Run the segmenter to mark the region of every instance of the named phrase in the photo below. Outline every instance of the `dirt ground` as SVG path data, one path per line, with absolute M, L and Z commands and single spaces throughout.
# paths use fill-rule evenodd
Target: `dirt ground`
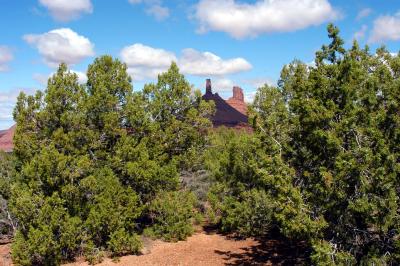
M 0 245 L 0 266 L 7 266 L 11 265 L 10 248 L 10 244 L 2 244 L 4 245 Z
M 207 232 L 203 231 L 195 234 L 186 241 L 182 241 L 175 243 L 167 243 L 157 240 L 146 244 L 148 250 L 145 255 L 135 256 L 126 256 L 121 258 L 116 262 L 106 258 L 99 266 L 103 266 L 160 265 L 188 265 L 192 266 L 201 265 L 283 265 L 303 265 L 304 261 L 305 250 L 298 246 L 293 246 L 273 237 L 262 240 L 257 240 L 250 238 L 242 240 L 238 240 L 231 237 L 221 235 L 214 232 Z M 0 246 L 0 266 L 10 266 L 9 245 Z M 81 259 L 74 263 L 67 264 L 64 266 L 84 266 L 89 265 Z

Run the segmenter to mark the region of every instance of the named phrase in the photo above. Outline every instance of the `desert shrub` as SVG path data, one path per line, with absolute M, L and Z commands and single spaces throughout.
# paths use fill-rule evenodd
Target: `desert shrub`
M 198 215 L 198 214 L 195 208 L 196 202 L 196 198 L 192 192 L 184 191 L 175 191 L 173 192 L 163 192 L 157 195 L 157 196 L 151 203 L 149 207 L 149 212 L 153 220 L 153 224 L 151 228 L 147 230 L 147 234 L 162 238 L 167 241 L 172 241 L 185 240 L 187 237 L 192 235 L 194 231 L 193 225 Z
M 341 266 L 356 265 L 356 261 L 354 257 L 350 253 L 338 250 L 335 245 L 325 241 L 318 240 L 313 242 L 313 248 L 314 252 L 311 256 L 311 260 L 315 265 L 328 266 L 340 265 Z M 381 265 L 380 263 L 376 265 Z
M 265 148 L 263 142 L 255 135 L 250 135 L 246 133 L 228 129 L 222 129 L 215 131 L 211 140 L 211 148 L 207 151 L 206 164 L 211 174 L 214 184 L 208 194 L 208 199 L 210 207 L 207 212 L 210 222 L 220 226 L 220 230 L 239 233 L 244 236 L 258 236 L 268 234 L 271 227 L 277 227 L 287 238 L 308 239 L 319 234 L 325 226 L 324 220 L 320 217 L 313 218 L 308 215 L 308 207 L 304 201 L 298 188 L 294 186 L 294 171 L 282 159 L 278 148 L 271 147 Z
M 328 31 L 331 42 L 316 53 L 315 66 L 310 68 L 299 62 L 295 62 L 283 68 L 279 88 L 283 95 L 290 115 L 289 120 L 292 127 L 289 131 L 288 149 L 284 152 L 287 160 L 296 171 L 297 183 L 310 208 L 312 216 L 322 215 L 328 226 L 321 237 L 330 243 L 336 253 L 351 255 L 356 263 L 368 265 L 394 263 L 398 253 L 395 244 L 400 235 L 399 218 L 400 214 L 399 201 L 399 159 L 400 123 L 398 109 L 400 105 L 399 90 L 399 56 L 391 54 L 383 48 L 377 49 L 376 53 L 371 53 L 368 47 L 361 49 L 356 41 L 348 51 L 344 47 L 344 41 L 339 37 L 339 29 L 329 24 Z M 319 254 L 326 248 L 315 251 Z
M 204 210 L 207 203 L 207 194 L 210 189 L 212 182 L 210 179 L 209 172 L 204 169 L 196 169 L 198 170 L 187 171 L 187 170 L 182 172 L 180 178 L 181 176 L 182 187 L 188 190 L 193 192 L 196 197 L 198 201 L 199 209 Z
M 85 241 L 83 245 L 82 246 L 82 252 L 86 260 L 91 265 L 95 265 L 102 262 L 104 258 L 106 255 L 104 248 L 98 247 L 92 242 L 94 241 L 88 240 L 90 241 Z
M 232 230 L 244 234 L 263 234 L 269 228 L 254 224 L 261 231 L 248 231 L 242 220 L 251 218 L 254 213 L 247 207 L 260 201 L 265 208 L 257 210 L 287 237 L 305 240 L 315 250 L 311 258 L 315 264 L 395 264 L 399 258 L 399 166 L 400 121 L 399 116 L 399 74 L 400 56 L 391 54 L 385 48 L 381 48 L 371 55 L 368 46 L 361 50 L 356 41 L 347 51 L 337 28 L 329 24 L 327 33 L 332 42 L 316 53 L 315 66 L 311 67 L 296 61 L 282 69 L 278 87 L 264 86 L 259 89 L 252 107 L 251 120 L 255 133 L 250 136 L 231 131 L 217 131 L 212 137 L 211 147 L 207 152 L 205 164 L 215 185 L 210 193 L 211 217 L 224 230 Z M 246 194 L 246 191 L 258 191 L 254 194 Z
M 252 211 L 247 207 L 261 202 L 266 208 L 259 209 L 263 216 L 271 218 L 271 225 L 277 228 L 288 238 L 304 240 L 313 250 L 311 261 L 317 265 L 397 265 L 399 259 L 400 215 L 399 148 L 400 138 L 399 99 L 400 56 L 391 54 L 383 47 L 371 54 L 368 47 L 361 49 L 356 41 L 347 51 L 337 28 L 329 24 L 327 33 L 332 42 L 316 53 L 315 66 L 308 66 L 298 61 L 283 67 L 277 88 L 266 85 L 258 89 L 250 114 L 250 120 L 254 129 L 254 135 L 250 137 L 231 132 L 217 132 L 213 138 L 206 165 L 216 185 L 212 188 L 209 198 L 213 220 L 223 229 L 236 231 L 245 234 L 259 234 L 268 229 L 259 224 L 253 224 L 261 231 L 250 231 L 242 224 L 245 216 L 251 221 Z M 263 211 L 271 208 L 271 212 Z
M 273 223 L 273 212 L 275 209 L 274 202 L 265 192 L 254 189 L 253 190 L 244 192 L 237 198 L 230 196 L 223 196 L 219 190 L 218 186 L 216 186 L 209 191 L 209 198 L 211 207 L 209 210 L 210 220 L 216 223 L 218 218 L 222 232 L 236 232 L 240 235 L 245 236 L 262 236 L 269 232 Z
M 7 154 L 1 151 L 0 152 L 0 238 L 4 237 L 9 238 L 11 237 L 16 226 L 15 221 L 12 215 L 9 210 L 8 203 L 9 199 L 11 195 L 11 186 L 14 180 L 13 170 L 14 168 L 14 160 L 12 154 Z
M 125 229 L 120 229 L 116 231 L 115 231 L 111 234 L 110 239 L 108 242 L 108 246 L 114 256 L 120 256 L 126 254 L 138 253 L 141 249 L 142 245 L 141 241 L 138 235 L 134 233 L 133 234 L 125 231 Z
M 180 187 L 179 174 L 184 169 L 190 168 L 190 157 L 203 149 L 206 143 L 205 135 L 210 124 L 209 117 L 211 105 L 203 101 L 199 92 L 193 93 L 192 88 L 174 62 L 167 72 L 159 75 L 157 84 L 146 84 L 142 92 L 134 92 L 126 65 L 108 55 L 94 59 L 87 72 L 88 80 L 85 85 L 79 85 L 77 76 L 69 71 L 65 64 L 61 64 L 58 70 L 48 81 L 47 89 L 32 96 L 20 93 L 14 112 L 14 118 L 17 123 L 16 133 L 14 139 L 15 177 L 10 194 L 9 206 L 18 222 L 17 236 L 12 248 L 12 255 L 15 262 L 22 265 L 57 265 L 83 253 L 92 264 L 100 260 L 109 251 L 115 256 L 138 252 L 141 245 L 138 235 L 148 224 L 148 205 L 160 193 L 174 193 L 172 199 L 188 200 L 188 204 L 193 208 L 194 200 L 188 194 L 178 195 Z M 170 238 L 182 239 L 191 232 L 187 220 L 192 217 L 184 204 L 177 210 L 182 220 L 176 225 L 168 208 L 163 210 L 161 205 L 155 205 L 155 212 L 170 220 L 169 229 L 155 226 L 157 230 Z M 0 190 L 9 191 L 9 186 L 4 184 L 4 179 L 0 178 Z M 156 224 L 161 224 L 159 219 Z
M 34 210 L 35 214 L 31 217 L 30 224 L 25 223 L 26 228 L 22 227 L 18 229 L 16 238 L 13 243 L 12 252 L 13 260 L 20 265 L 56 265 L 60 263 L 63 258 L 70 258 L 75 255 L 81 241 L 81 220 L 77 217 L 71 217 L 63 206 L 63 201 L 56 193 L 51 197 L 47 198 L 44 202 L 40 202 L 40 198 L 26 193 L 23 200 L 17 203 L 12 203 L 12 208 L 18 208 L 20 205 L 28 202 L 36 205 Z M 22 213 L 18 213 L 17 216 L 22 215 Z

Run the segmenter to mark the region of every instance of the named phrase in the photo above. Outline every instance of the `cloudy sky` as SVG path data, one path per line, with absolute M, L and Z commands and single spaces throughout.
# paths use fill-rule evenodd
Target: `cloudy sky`
M 313 61 L 315 51 L 328 41 L 326 35 L 326 24 L 332 22 L 339 26 L 348 45 L 356 38 L 363 46 L 367 44 L 373 49 L 385 44 L 392 53 L 400 50 L 400 0 L 208 0 L 35 0 L 0 0 L 0 130 L 12 126 L 12 111 L 16 97 L 21 90 L 31 93 L 38 89 L 44 89 L 48 77 L 53 73 L 60 62 L 68 63 L 72 71 L 77 73 L 81 82 L 85 82 L 87 65 L 91 63 L 96 56 L 108 54 L 118 58 L 127 64 L 134 81 L 134 89 L 140 90 L 144 83 L 153 81 L 157 74 L 167 69 L 172 60 L 177 62 L 181 70 L 195 87 L 203 90 L 205 78 L 212 78 L 214 90 L 227 98 L 233 85 L 244 87 L 246 97 L 249 101 L 257 87 L 265 83 L 276 84 L 282 66 L 297 58 L 309 64 Z

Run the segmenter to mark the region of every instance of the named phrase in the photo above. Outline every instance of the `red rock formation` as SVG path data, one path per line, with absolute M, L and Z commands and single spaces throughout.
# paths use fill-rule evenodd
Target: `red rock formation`
M 13 149 L 13 139 L 15 131 L 16 125 L 14 125 L 9 129 L 5 131 L 1 131 L 0 134 L 0 150 L 7 152 L 11 152 Z
M 244 99 L 243 90 L 239 87 L 235 86 L 234 88 L 233 86 L 233 97 L 229 98 L 226 102 L 234 108 L 240 112 L 245 115 L 247 115 L 247 111 L 248 109 L 246 103 L 245 104 Z
M 222 126 L 238 128 L 245 128 L 249 127 L 248 124 L 248 118 L 246 112 L 242 113 L 235 108 L 229 104 L 221 97 L 216 93 L 214 94 L 212 93 L 211 80 L 207 78 L 206 83 L 206 94 L 202 96 L 204 100 L 209 101 L 211 100 L 215 102 L 216 112 L 213 117 L 210 118 L 213 123 L 214 127 Z M 240 88 L 235 90 L 237 99 L 239 103 L 241 98 L 244 105 L 245 105 L 242 91 Z M 240 104 L 236 105 L 239 106 Z M 246 110 L 247 112 L 247 105 Z

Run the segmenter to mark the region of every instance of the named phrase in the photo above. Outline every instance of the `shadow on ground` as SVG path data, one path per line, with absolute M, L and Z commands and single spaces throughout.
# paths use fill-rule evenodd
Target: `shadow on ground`
M 310 251 L 306 244 L 303 242 L 299 242 L 291 241 L 277 232 L 273 232 L 262 238 L 257 238 L 258 244 L 248 247 L 242 248 L 242 251 L 238 252 L 225 251 L 221 250 L 215 250 L 214 252 L 222 257 L 226 261 L 225 265 L 284 265 L 309 265 L 310 263 L 309 259 Z M 233 236 L 225 236 L 231 238 L 236 238 Z

